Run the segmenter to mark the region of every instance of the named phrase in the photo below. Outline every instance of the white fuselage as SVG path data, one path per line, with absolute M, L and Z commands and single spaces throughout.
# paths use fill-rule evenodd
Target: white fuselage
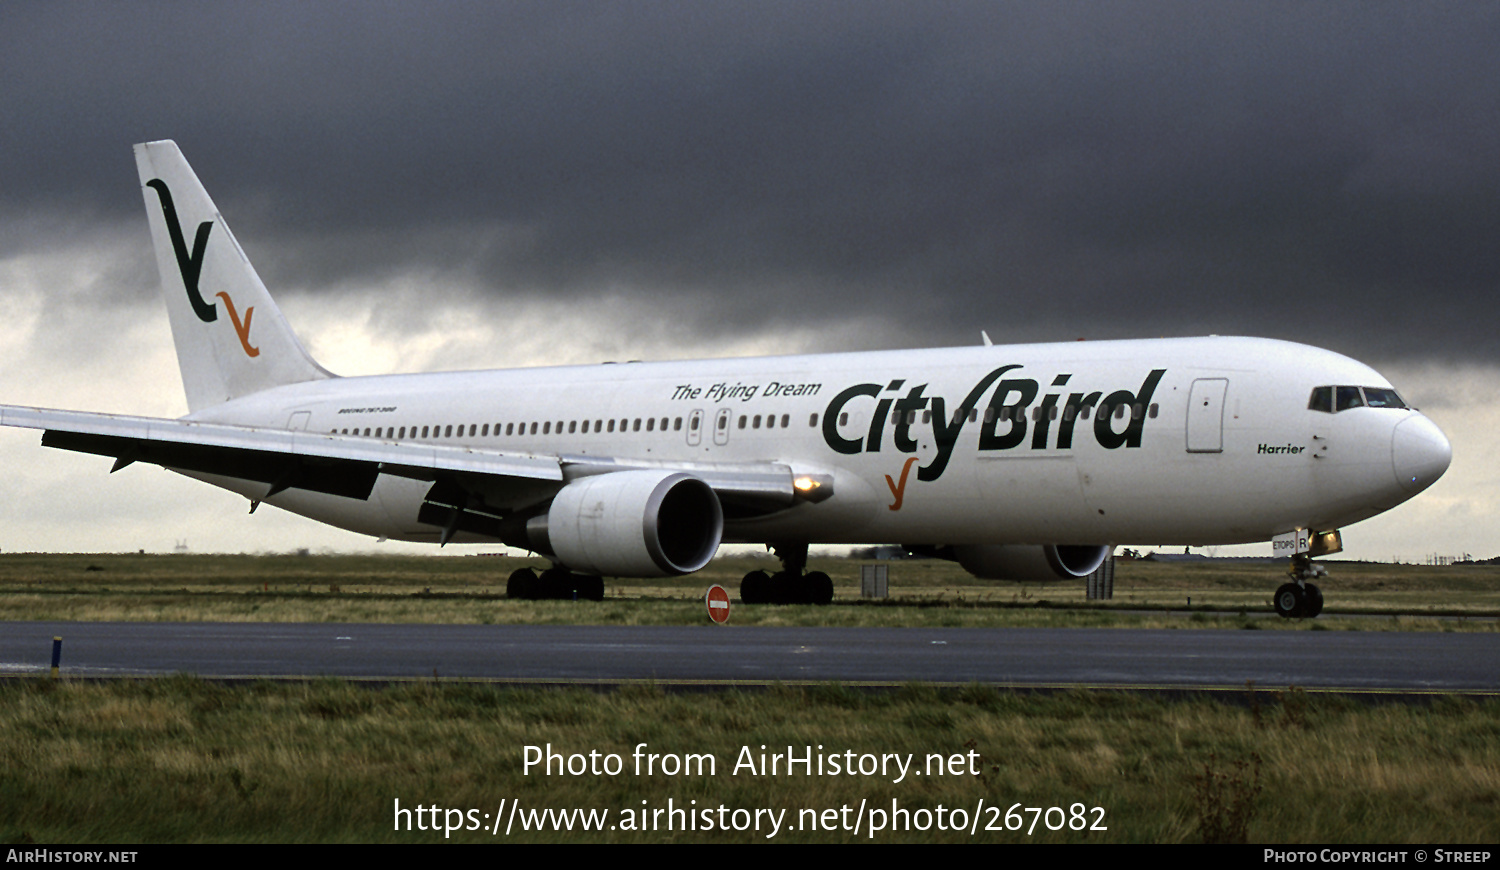
M 684 463 L 778 463 L 832 480 L 833 496 L 748 519 L 727 519 L 725 540 L 748 542 L 959 544 L 1223 544 L 1262 541 L 1295 529 L 1331 529 L 1368 518 L 1408 499 L 1439 477 L 1449 461 L 1449 445 L 1434 425 L 1414 409 L 1361 407 L 1333 413 L 1308 409 L 1311 390 L 1322 385 L 1390 386 L 1375 370 L 1344 356 L 1303 345 L 1264 339 L 1210 338 L 1088 342 L 337 378 L 273 388 L 200 411 L 189 419 L 465 447 L 475 450 Z M 268 502 L 353 531 L 399 539 L 436 541 L 438 529 L 415 521 L 428 483 L 382 474 L 369 501 L 288 490 Z M 257 499 L 265 486 L 214 478 L 216 483 Z

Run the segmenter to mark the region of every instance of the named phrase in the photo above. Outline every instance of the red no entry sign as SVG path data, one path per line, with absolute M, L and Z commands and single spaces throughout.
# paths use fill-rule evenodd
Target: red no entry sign
M 730 596 L 723 586 L 716 584 L 709 588 L 705 597 L 705 601 L 710 619 L 716 623 L 723 624 L 728 621 L 730 609 Z

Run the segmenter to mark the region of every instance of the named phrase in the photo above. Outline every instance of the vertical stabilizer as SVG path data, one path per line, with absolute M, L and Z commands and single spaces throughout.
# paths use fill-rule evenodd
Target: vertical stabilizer
M 332 376 L 308 356 L 175 143 L 167 140 L 135 145 L 134 150 L 188 405 L 192 412 L 273 387 Z

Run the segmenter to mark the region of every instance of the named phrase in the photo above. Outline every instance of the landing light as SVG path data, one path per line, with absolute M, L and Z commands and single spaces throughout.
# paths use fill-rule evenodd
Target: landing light
M 1310 556 L 1321 556 L 1341 552 L 1342 548 L 1341 533 L 1337 529 L 1313 534 L 1310 544 Z
M 831 475 L 815 474 L 803 474 L 794 477 L 793 484 L 797 497 L 802 500 L 813 502 L 819 502 L 833 496 L 833 480 Z

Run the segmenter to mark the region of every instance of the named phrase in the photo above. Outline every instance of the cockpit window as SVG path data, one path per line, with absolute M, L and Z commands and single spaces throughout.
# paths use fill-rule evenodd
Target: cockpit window
M 1395 391 L 1390 389 L 1365 387 L 1364 391 L 1366 402 L 1371 408 L 1391 408 L 1404 409 L 1408 407 Z
M 1360 407 L 1405 409 L 1409 407 L 1394 390 L 1387 388 L 1364 387 L 1342 385 L 1338 386 L 1321 386 L 1313 389 L 1308 404 L 1309 410 L 1332 413 Z

